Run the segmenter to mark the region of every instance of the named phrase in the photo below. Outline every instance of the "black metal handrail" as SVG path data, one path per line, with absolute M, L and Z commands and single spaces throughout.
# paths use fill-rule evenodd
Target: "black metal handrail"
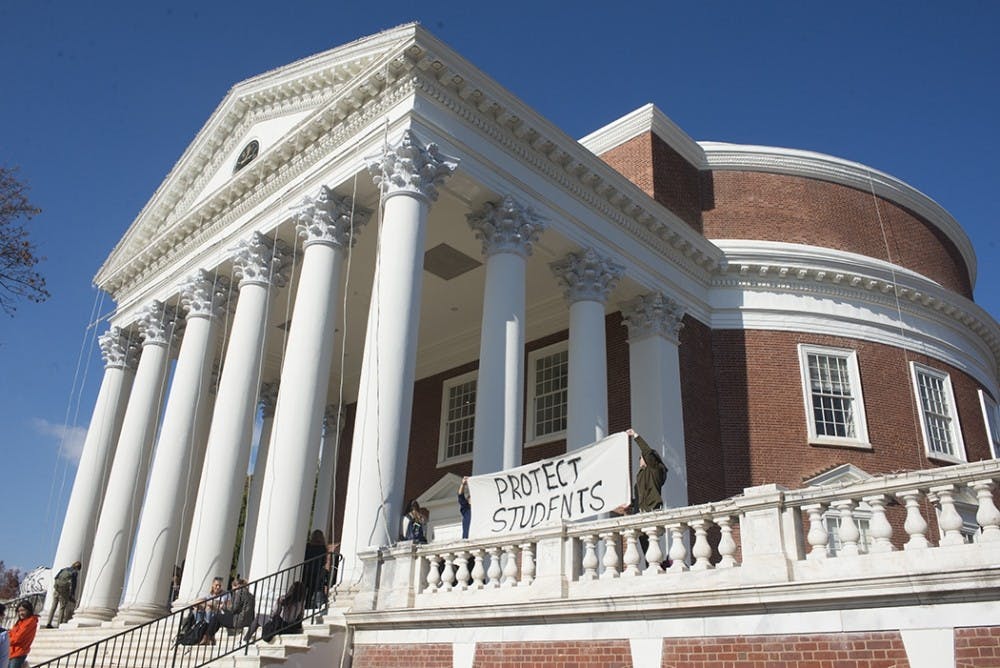
M 246 584 L 251 597 L 252 624 L 231 629 L 232 615 L 223 613 L 235 598 L 235 589 L 211 598 L 205 598 L 156 620 L 139 625 L 43 663 L 37 664 L 36 668 L 110 668 L 117 666 L 132 668 L 196 668 L 238 651 L 247 652 L 248 648 L 263 637 L 291 633 L 301 633 L 302 622 L 314 622 L 329 611 L 328 594 L 339 569 L 340 555 L 334 554 L 332 573 L 327 573 L 325 566 L 326 555 L 321 555 Z M 275 616 L 281 598 L 286 596 L 295 582 L 302 583 L 304 602 L 302 613 L 297 619 L 283 620 Z M 216 609 L 214 621 L 202 612 Z
M 12 627 L 17 621 L 17 608 L 22 602 L 26 601 L 30 602 L 36 613 L 40 614 L 46 596 L 45 592 L 37 592 L 2 602 L 5 607 L 4 615 L 0 619 L 0 627 L 8 629 Z

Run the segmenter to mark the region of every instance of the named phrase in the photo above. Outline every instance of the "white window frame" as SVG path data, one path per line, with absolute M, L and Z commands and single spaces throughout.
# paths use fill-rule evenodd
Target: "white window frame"
M 803 400 L 807 421 L 809 444 L 843 446 L 861 449 L 872 449 L 868 434 L 864 400 L 856 350 L 809 344 L 799 344 L 800 375 Z M 852 437 L 821 435 L 817 433 L 812 394 L 811 380 L 809 374 L 809 358 L 810 354 L 837 357 L 846 360 L 851 392 L 852 406 L 856 435 Z
M 478 382 L 478 371 L 474 370 L 445 380 L 442 385 L 442 392 L 439 433 L 438 467 L 447 466 L 473 460 L 473 451 L 464 454 L 451 457 L 447 457 L 448 443 L 448 415 L 450 391 L 454 388 L 474 380 Z M 473 417 L 475 414 L 475 406 L 473 406 Z M 478 386 L 477 388 L 477 401 L 478 399 Z
M 912 361 L 910 365 L 913 397 L 916 404 L 921 433 L 927 458 L 950 463 L 963 463 L 967 461 L 961 427 L 957 410 L 957 405 L 949 373 Z M 921 397 L 919 379 L 921 373 L 941 380 L 945 400 L 948 404 L 949 431 L 954 449 L 954 453 L 942 453 L 931 451 L 925 414 Z
M 566 438 L 566 430 L 545 434 L 540 436 L 536 435 L 535 407 L 536 393 L 535 388 L 536 384 L 535 367 L 537 359 L 563 352 L 568 352 L 569 340 L 564 340 L 533 351 L 528 354 L 526 380 L 526 438 L 525 447 L 529 447 L 559 440 Z
M 978 391 L 986 430 L 990 447 L 991 454 L 994 459 L 1000 459 L 1000 405 L 989 395 L 983 389 L 979 389 Z
M 857 545 L 859 555 L 868 554 L 871 546 L 872 540 L 870 531 L 871 511 L 870 507 L 862 501 L 851 511 L 854 524 L 859 533 Z M 826 511 L 823 516 L 824 524 L 828 534 L 827 553 L 828 557 L 836 557 L 842 548 L 842 542 L 840 538 L 840 525 L 842 519 L 838 510 L 831 508 Z

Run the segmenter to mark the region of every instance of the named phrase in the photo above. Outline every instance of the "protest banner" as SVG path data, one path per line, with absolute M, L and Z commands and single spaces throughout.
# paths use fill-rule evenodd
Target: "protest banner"
M 499 472 L 470 477 L 468 481 L 472 511 L 469 538 L 480 538 L 515 533 L 562 520 L 575 521 L 607 512 L 630 501 L 631 493 L 629 466 L 629 437 L 623 432 L 609 436 L 594 444 L 559 456 Z

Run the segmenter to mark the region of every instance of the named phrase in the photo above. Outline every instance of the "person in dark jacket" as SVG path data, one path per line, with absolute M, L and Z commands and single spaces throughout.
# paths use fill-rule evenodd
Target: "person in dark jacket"
M 471 519 L 471 502 L 467 495 L 468 491 L 468 478 L 467 476 L 462 479 L 457 495 L 462 521 L 462 538 L 467 539 L 469 534 Z
M 633 514 L 641 512 L 648 512 L 662 509 L 663 505 L 661 490 L 666 478 L 668 469 L 657 452 L 650 447 L 648 443 L 630 427 L 625 433 L 637 444 L 640 450 L 639 470 L 637 472 L 630 504 L 618 507 L 614 511 L 620 514 Z M 644 533 L 640 533 L 639 538 L 640 547 L 643 555 L 647 552 L 649 543 L 648 538 Z
M 49 629 L 53 628 L 52 624 L 57 608 L 60 608 L 59 621 L 60 625 L 68 621 L 72 616 L 76 600 L 75 598 L 78 576 L 82 567 L 81 561 L 76 561 L 71 565 L 63 568 L 55 575 L 53 583 L 53 599 L 49 612 L 48 620 L 45 628 Z
M 221 626 L 235 631 L 250 626 L 255 616 L 255 598 L 249 590 L 245 579 L 239 578 L 234 580 L 232 591 L 219 612 L 209 620 L 206 636 L 212 639 Z

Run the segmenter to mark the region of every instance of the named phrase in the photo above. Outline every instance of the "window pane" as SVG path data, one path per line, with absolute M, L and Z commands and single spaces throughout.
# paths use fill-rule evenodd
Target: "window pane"
M 946 391 L 944 378 L 917 370 L 917 377 L 921 410 L 928 441 L 928 447 L 931 453 L 951 455 L 955 455 L 954 439 L 952 429 L 952 416 L 951 409 Z
M 475 379 L 450 387 L 448 391 L 447 412 L 445 426 L 446 438 L 445 457 L 449 459 L 455 457 L 472 453 L 475 414 L 476 392 L 476 381 Z
M 843 356 L 809 353 L 808 358 L 809 377 L 815 426 L 817 436 L 830 436 L 844 438 L 857 438 L 857 432 L 855 414 L 855 396 L 853 398 L 847 357 Z
M 534 437 L 539 437 L 560 432 L 566 429 L 566 409 L 568 378 L 568 351 L 565 350 L 536 359 L 534 366 L 534 384 L 535 388 L 534 407 Z

